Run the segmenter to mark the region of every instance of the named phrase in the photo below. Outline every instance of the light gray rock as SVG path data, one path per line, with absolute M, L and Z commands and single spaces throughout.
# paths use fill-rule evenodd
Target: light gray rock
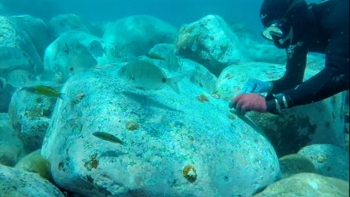
M 8 18 L 13 21 L 25 31 L 31 40 L 37 51 L 42 61 L 43 55 L 44 57 L 44 52 L 46 48 L 52 41 L 48 28 L 45 22 L 39 18 L 34 17 L 29 15 L 15 15 L 17 16 L 12 16 Z
M 309 145 L 301 149 L 298 153 L 310 159 L 320 174 L 325 175 L 323 176 L 328 176 L 349 181 L 349 152 L 340 147 L 329 144 L 317 144 L 313 145 Z
M 216 89 L 217 77 L 210 72 L 206 67 L 200 64 L 189 59 L 183 59 L 182 62 L 183 67 L 188 68 L 185 72 L 184 70 L 184 74 L 189 74 L 190 78 L 189 79 L 191 82 L 204 89 L 207 93 L 211 94 L 215 94 L 216 93 Z
M 155 54 L 165 58 L 171 54 L 171 53 L 175 53 L 175 48 L 174 44 L 162 43 L 158 44 L 157 44 L 149 50 L 148 54 Z
M 211 71 L 214 75 L 219 76 L 219 75 L 223 69 L 232 64 L 237 65 L 248 59 L 244 51 L 244 47 L 240 48 L 240 39 L 232 31 L 221 17 L 216 15 L 209 15 L 189 24 L 183 25 L 180 29 L 175 42 L 175 47 L 178 54 L 186 58 L 191 59 L 203 65 Z
M 103 38 L 109 44 L 107 50 L 109 56 L 121 59 L 125 58 L 128 54 L 132 54 L 138 56 L 146 54 L 153 46 L 159 43 L 173 43 L 177 32 L 177 29 L 173 26 L 155 17 L 146 15 L 136 15 L 123 18 L 118 20 L 113 23 L 107 25 L 104 33 Z
M 19 66 L 31 72 L 36 75 L 37 75 L 41 72 L 43 68 L 43 64 L 41 59 L 32 41 L 28 35 L 19 24 L 17 24 L 8 18 L 4 16 L 0 16 L 0 47 L 10 47 L 17 48 L 28 54 L 30 57 L 29 62 Z M 0 73 L 1 76 L 4 73 Z
M 20 149 L 17 147 L 13 145 L 9 144 L 0 144 L 0 164 L 8 166 L 14 166 L 18 160 L 20 152 Z
M 257 123 L 264 131 L 274 146 L 279 157 L 289 154 L 297 153 L 301 148 L 309 144 L 332 144 L 340 146 L 344 146 L 344 117 L 342 108 L 344 104 L 344 93 L 340 93 L 327 99 L 307 105 L 299 106 L 289 109 L 282 110 L 281 114 L 277 115 L 249 112 L 247 115 Z M 253 78 L 267 81 L 277 79 L 283 76 L 284 72 L 284 65 L 254 62 L 237 65 L 233 65 L 226 68 L 221 74 L 218 79 L 217 86 L 217 91 L 221 98 L 229 101 L 240 93 L 242 87 L 249 78 Z M 304 80 L 309 78 L 318 72 L 317 68 L 314 64 L 313 68 L 307 68 Z
M 249 44 L 246 44 L 246 51 L 249 55 L 249 58 L 254 62 L 274 63 L 275 64 L 282 64 L 286 62 L 286 51 L 283 49 L 279 49 L 272 44 L 262 44 L 257 42 L 253 42 Z
M 266 139 L 239 119 L 232 119 L 228 111 L 227 103 L 216 99 L 211 99 L 207 102 L 201 102 L 195 98 L 203 90 L 185 79 L 180 82 L 180 94 L 175 93 L 169 86 L 157 91 L 146 91 L 135 88 L 117 78 L 118 66 L 112 66 L 102 69 L 76 74 L 67 81 L 62 89 L 69 99 L 58 101 L 49 127 L 47 131 L 41 153 L 51 164 L 51 170 L 54 181 L 61 187 L 84 196 L 154 196 L 213 196 L 224 197 L 241 195 L 250 196 L 257 191 L 275 181 L 280 174 L 278 160 L 272 147 Z M 119 138 L 124 144 L 109 142 L 94 136 L 93 132 L 106 132 Z
M 302 155 L 296 154 L 292 154 L 284 156 L 280 158 L 279 157 L 279 161 L 281 170 L 281 179 L 283 179 L 299 173 L 317 173 L 317 171 L 315 167 L 311 161 L 306 157 Z
M 62 83 L 66 81 L 70 77 L 78 72 L 81 72 L 92 68 L 97 66 L 99 57 L 103 58 L 104 54 L 104 43 L 102 39 L 87 33 L 78 31 L 68 31 L 59 36 L 57 39 L 48 46 L 45 52 L 44 63 L 45 70 L 41 78 L 43 80 L 47 80 Z M 95 49 L 90 47 L 93 42 L 99 44 L 100 49 L 96 51 L 102 56 L 95 56 Z
M 19 139 L 17 134 L 14 129 L 13 129 L 11 124 L 10 119 L 7 113 L 0 113 L 0 164 L 8 166 L 14 166 L 20 157 L 24 154 L 22 141 Z
M 327 197 L 345 197 L 349 196 L 349 182 L 344 181 L 340 179 L 333 178 L 327 177 L 321 175 L 310 173 L 300 173 L 272 184 L 265 189 L 265 190 L 258 194 L 252 197 L 269 197 L 273 196 L 294 197 L 308 196 Z
M 4 166 L 0 164 L 0 196 L 5 197 L 27 196 L 28 197 L 65 197 L 56 187 L 46 180 L 41 178 L 38 174 L 24 171 L 9 167 Z
M 216 92 L 217 77 L 210 72 L 206 67 L 192 60 L 184 58 L 178 57 L 178 69 L 175 73 L 170 71 L 169 70 L 169 65 L 168 59 L 169 55 L 174 54 L 174 49 L 175 49 L 173 44 L 157 44 L 150 50 L 148 54 L 152 54 L 164 58 L 164 60 L 158 60 L 154 58 L 153 59 L 145 56 L 139 57 L 139 59 L 145 59 L 152 62 L 156 65 L 168 71 L 169 76 L 176 76 L 183 75 L 187 77 L 191 82 L 204 89 L 206 92 L 211 94 Z
M 40 148 L 47 128 L 50 121 L 51 115 L 56 102 L 56 98 L 35 94 L 22 90 L 18 89 L 14 94 L 11 101 L 9 108 L 9 114 L 12 126 L 17 133 L 24 144 L 26 151 L 31 152 Z M 59 90 L 61 86 L 53 83 L 49 83 L 52 88 Z
M 48 23 L 48 27 L 50 31 L 52 38 L 55 39 L 57 38 L 64 33 L 70 31 L 78 31 L 93 35 L 95 30 L 93 28 L 87 21 L 83 20 L 80 16 L 73 14 L 61 14 L 52 18 Z
M 19 161 L 14 167 L 14 168 L 23 170 L 29 172 L 33 172 L 39 174 L 41 177 L 50 181 L 52 181 L 50 169 L 50 163 L 44 159 L 41 155 L 41 150 L 39 149 L 37 150 L 32 152 L 28 154 L 20 160 Z
M 4 86 L 3 82 L 0 81 L 0 113 L 7 113 L 8 111 L 8 107 L 11 100 L 12 94 L 13 94 L 15 90 L 16 89 L 9 85 L 6 85 Z

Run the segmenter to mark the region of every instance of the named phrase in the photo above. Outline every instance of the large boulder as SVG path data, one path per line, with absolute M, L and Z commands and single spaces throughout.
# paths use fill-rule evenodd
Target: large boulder
M 317 173 L 317 171 L 315 167 L 309 158 L 299 154 L 292 154 L 284 156 L 280 158 L 279 157 L 279 161 L 281 170 L 281 179 L 283 179 L 299 173 L 307 172 L 308 173 Z
M 257 42 L 253 42 L 248 45 L 246 45 L 246 51 L 251 61 L 255 62 L 274 63 L 281 64 L 285 63 L 287 58 L 286 51 L 281 49 L 275 48 L 277 47 L 271 44 L 261 44 Z
M 250 112 L 247 115 L 255 121 L 264 131 L 274 146 L 279 157 L 289 154 L 297 153 L 303 147 L 310 144 L 332 144 L 340 146 L 344 146 L 344 117 L 342 109 L 344 105 L 344 93 L 340 93 L 327 99 L 310 104 L 283 110 L 280 115 L 265 114 Z M 218 94 L 224 99 L 228 101 L 240 93 L 242 87 L 249 78 L 253 78 L 267 81 L 277 79 L 283 76 L 285 70 L 284 65 L 278 64 L 273 64 L 257 62 L 252 62 L 239 65 L 233 65 L 226 68 L 218 78 L 217 89 Z M 304 81 L 317 73 L 319 66 L 313 65 L 306 69 Z M 323 62 L 315 60 L 311 62 Z
M 50 163 L 44 159 L 41 155 L 41 150 L 39 149 L 35 151 L 32 151 L 34 152 L 28 154 L 19 161 L 14 167 L 14 168 L 23 170 L 29 172 L 33 172 L 39 174 L 41 177 L 50 181 L 52 181 L 51 177 L 50 168 Z
M 249 196 L 266 186 L 274 182 L 280 174 L 278 160 L 272 147 L 264 137 L 239 119 L 230 114 L 226 102 L 208 96 L 206 100 L 197 98 L 203 90 L 186 79 L 180 80 L 180 95 L 168 87 L 156 91 L 152 90 L 146 91 L 134 87 L 117 77 L 119 65 L 77 74 L 70 78 L 65 84 L 62 90 L 67 95 L 68 99 L 58 101 L 49 127 L 47 131 L 41 153 L 51 164 L 51 170 L 54 181 L 61 187 L 84 196 L 187 196 Z M 114 136 L 105 136 L 105 132 Z
M 183 25 L 180 29 L 175 42 L 176 51 L 182 56 L 186 58 L 191 59 L 203 65 L 211 71 L 214 75 L 219 76 L 219 75 L 223 69 L 232 64 L 237 65 L 248 59 L 244 51 L 244 47 L 241 48 L 240 41 L 238 37 L 232 31 L 221 17 L 216 15 L 209 15 L 201 19 L 190 24 Z
M 336 178 L 346 180 L 344 181 L 349 181 L 349 152 L 340 147 L 329 144 L 313 144 L 315 145 L 310 145 L 303 148 L 297 153 L 302 155 L 310 159 L 310 160 L 314 165 L 319 173 L 322 175 Z
M 211 94 L 216 92 L 216 87 L 217 77 L 210 72 L 206 67 L 192 60 L 178 57 L 174 55 L 174 44 L 157 44 L 149 51 L 148 56 L 152 57 L 142 56 L 138 59 L 145 59 L 152 62 L 158 66 L 165 69 L 165 71 L 169 71 L 173 75 L 183 75 L 188 76 L 189 80 L 193 83 L 204 89 L 206 92 Z M 177 64 L 173 62 L 173 57 L 177 58 Z M 173 71 L 170 70 L 175 68 L 173 67 L 177 68 Z
M 136 15 L 123 18 L 116 21 L 107 25 L 103 36 L 104 40 L 111 45 L 107 49 L 108 55 L 113 57 L 120 58 L 125 58 L 128 54 L 132 54 L 137 56 L 146 54 L 153 46 L 159 43 L 173 43 L 177 32 L 177 29 L 173 26 L 155 17 L 146 15 Z
M 23 145 L 22 141 L 18 138 L 18 136 L 16 132 L 12 127 L 10 120 L 10 119 L 7 113 L 0 113 L 0 164 L 8 166 L 14 166 L 20 157 L 24 155 L 26 153 L 23 149 Z
M 59 36 L 57 39 L 48 46 L 45 52 L 44 63 L 44 72 L 41 78 L 43 80 L 48 80 L 63 83 L 70 77 L 78 72 L 84 71 L 95 67 L 98 63 L 97 58 L 104 56 L 104 48 L 102 39 L 87 33 L 78 31 L 68 31 Z
M 0 79 L 0 113 L 7 113 L 8 111 L 8 107 L 11 100 L 12 94 L 14 93 L 15 89 L 15 88 L 10 85 L 5 85 Z
M 0 164 L 0 196 L 5 197 L 25 196 L 30 197 L 64 197 L 63 193 L 56 187 L 48 181 L 44 179 L 42 179 L 39 175 L 35 173 L 27 172 L 13 168 L 4 166 Z
M 52 42 L 52 37 L 51 39 L 50 33 L 46 24 L 42 19 L 38 18 L 28 15 L 15 15 L 17 16 L 12 16 L 8 18 L 13 21 L 25 31 L 31 40 L 36 49 L 36 50 L 41 58 L 42 59 L 44 55 L 44 52 L 47 46 Z
M 269 197 L 273 196 L 294 197 L 308 196 L 327 197 L 345 197 L 349 196 L 349 182 L 344 181 L 339 179 L 327 177 L 321 175 L 310 173 L 301 173 L 282 180 L 277 182 L 269 186 L 262 192 L 253 197 Z
M 57 98 L 36 94 L 31 93 L 24 90 L 19 89 L 13 94 L 11 102 L 9 106 L 9 115 L 11 122 L 13 128 L 23 142 L 26 151 L 31 152 L 40 148 L 47 128 L 50 121 L 51 116 L 54 106 L 56 102 Z M 43 85 L 49 85 L 53 88 L 59 91 L 60 85 L 49 83 L 43 83 Z
M 66 32 L 73 31 L 80 31 L 89 34 L 94 34 L 94 29 L 87 21 L 83 20 L 80 16 L 73 14 L 61 14 L 52 18 L 48 23 L 48 27 L 51 35 L 53 39 L 55 39 Z
M 21 24 L 16 24 L 15 22 L 4 16 L 0 16 L 0 50 L 6 50 L 6 47 L 13 48 L 19 50 L 23 53 L 27 53 L 25 55 L 29 57 L 29 61 L 17 66 L 19 66 L 26 69 L 34 74 L 38 74 L 42 72 L 43 66 L 42 60 L 32 41 L 26 32 L 22 28 Z M 8 69 L 5 69 L 0 67 L 0 71 Z M 1 76 L 4 73 L 0 73 Z

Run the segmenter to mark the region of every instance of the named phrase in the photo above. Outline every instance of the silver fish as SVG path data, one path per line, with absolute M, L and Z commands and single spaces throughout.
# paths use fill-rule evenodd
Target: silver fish
M 26 70 L 22 69 L 15 69 L 17 70 L 13 70 L 6 74 L 7 75 L 3 78 L 0 78 L 1 81 L 3 82 L 4 86 L 7 84 L 11 85 L 13 87 L 18 88 L 33 85 L 36 80 L 36 76 L 32 73 Z
M 21 66 L 28 64 L 29 64 L 30 55 L 18 48 L 12 47 L 7 47 L 3 46 L 1 47 L 0 48 L 0 70 L 8 70 Z
M 92 55 L 96 57 L 100 57 L 104 55 L 105 54 L 105 50 L 100 42 L 96 40 L 94 40 L 87 46 L 89 47 L 87 47 L 89 51 Z
M 67 58 L 67 65 L 61 70 L 63 80 L 66 80 L 71 76 L 79 72 L 84 71 L 91 69 L 97 65 L 97 61 L 96 60 L 93 56 L 88 50 L 87 48 L 78 42 L 75 42 L 70 45 L 67 44 L 68 53 L 65 58 Z
M 167 67 L 170 72 L 174 72 L 178 71 L 178 70 L 181 66 L 180 59 L 174 54 L 172 53 L 168 55 L 165 61 L 166 61 L 166 63 Z
M 179 93 L 179 88 L 177 83 L 185 76 L 183 75 L 178 76 L 170 78 L 167 77 L 162 69 L 150 62 L 143 60 L 136 60 L 125 65 L 118 71 L 118 75 L 122 78 L 128 81 L 133 85 L 138 88 L 149 90 L 157 90 L 162 89 L 165 85 L 169 85 L 173 90 Z

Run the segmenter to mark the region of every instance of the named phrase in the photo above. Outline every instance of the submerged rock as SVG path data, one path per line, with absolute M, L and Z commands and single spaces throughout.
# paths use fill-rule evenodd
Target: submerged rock
M 64 197 L 60 190 L 53 185 L 49 181 L 42 179 L 39 175 L 35 173 L 27 172 L 13 168 L 0 165 L 0 196 L 5 197 L 27 196 L 28 197 Z
M 349 152 L 340 147 L 329 144 L 316 144 L 314 145 L 310 145 L 303 148 L 297 154 L 303 155 L 308 158 L 309 158 L 316 168 L 321 175 L 328 176 L 345 180 L 349 182 Z
M 43 71 L 43 64 L 41 59 L 32 41 L 28 35 L 23 29 L 20 23 L 18 24 L 7 17 L 3 16 L 0 16 L 0 50 L 3 50 L 2 47 L 6 47 L 13 48 L 20 50 L 24 53 L 29 57 L 29 61 L 24 63 L 21 65 L 16 65 L 16 68 L 21 67 L 36 75 Z M 5 76 L 1 76 L 7 73 L 1 73 L 4 69 L 0 69 L 0 74 L 0 78 Z M 4 71 L 8 71 L 6 68 Z
M 90 24 L 86 21 L 83 20 L 80 16 L 73 14 L 61 14 L 54 17 L 49 21 L 48 25 L 52 38 L 55 39 L 66 32 L 73 31 L 78 31 L 83 32 L 89 34 L 94 34 L 94 30 Z
M 339 179 L 327 177 L 321 175 L 310 173 L 300 173 L 283 180 L 276 182 L 269 186 L 262 192 L 253 197 L 269 197 L 273 196 L 294 197 L 308 196 L 327 197 L 344 197 L 349 196 L 349 183 L 345 181 Z
M 20 157 L 24 155 L 26 153 L 23 149 L 23 145 L 22 141 L 18 138 L 18 136 L 16 132 L 12 127 L 10 120 L 10 119 L 7 113 L 0 113 L 0 164 L 8 166 L 14 166 Z
M 207 102 L 201 102 L 196 98 L 202 89 L 185 79 L 179 82 L 180 90 L 179 95 L 168 87 L 155 91 L 147 91 L 138 89 L 117 78 L 118 66 L 113 66 L 77 74 L 70 78 L 63 87 L 63 91 L 67 94 L 68 99 L 58 101 L 42 147 L 42 154 L 51 164 L 51 170 L 54 181 L 61 187 L 84 196 L 154 196 L 216 196 L 220 197 L 239 196 L 249 196 L 261 189 L 274 182 L 280 174 L 278 160 L 272 147 L 266 139 L 239 119 L 230 119 L 226 102 L 214 99 Z M 96 132 L 105 132 L 107 136 L 111 135 L 121 144 L 105 140 L 92 135 Z M 134 130 L 130 130 L 125 126 L 131 121 L 139 126 Z
M 0 164 L 2 165 L 11 166 L 11 167 L 15 165 L 19 157 L 20 151 L 21 150 L 17 147 L 13 145 L 9 144 L 0 144 Z
M 44 159 L 40 154 L 41 150 L 40 149 L 35 151 L 34 151 L 31 153 L 22 158 L 15 166 L 14 168 L 24 170 L 24 171 L 38 173 L 41 177 L 50 181 L 51 181 L 50 165 L 49 162 Z
M 211 71 L 214 75 L 219 76 L 219 75 L 223 69 L 230 65 L 237 65 L 247 60 L 246 56 L 243 52 L 244 48 L 240 48 L 239 39 L 232 31 L 221 17 L 216 15 L 209 15 L 193 23 L 184 25 L 180 28 L 175 44 L 176 51 L 182 56 L 186 58 L 191 59 L 203 65 Z
M 97 59 L 104 55 L 104 48 L 102 39 L 87 33 L 78 31 L 70 31 L 62 34 L 53 42 L 48 46 L 45 53 L 44 62 L 45 70 L 41 77 L 42 80 L 55 81 L 55 82 L 64 83 L 68 78 L 77 73 L 90 69 L 98 65 Z
M 23 29 L 27 34 L 31 40 L 36 49 L 36 50 L 41 58 L 41 62 L 44 55 L 44 52 L 46 48 L 50 43 L 52 40 L 47 26 L 45 22 L 39 18 L 34 17 L 29 15 L 19 15 L 15 16 L 12 16 L 8 18 L 13 21 Z
M 302 155 L 296 154 L 290 154 L 292 155 L 287 155 L 280 158 L 279 160 L 281 171 L 281 179 L 283 179 L 299 173 L 317 173 L 317 171 L 315 167 L 311 161 L 306 157 Z
M 339 146 L 344 146 L 344 117 L 343 113 L 344 99 L 344 93 L 340 93 L 327 99 L 321 101 L 306 105 L 299 106 L 283 110 L 278 115 L 249 112 L 246 114 L 259 125 L 266 134 L 274 146 L 279 157 L 290 154 L 295 154 L 303 147 L 310 144 L 333 144 Z M 228 66 L 221 74 L 218 79 L 217 88 L 218 94 L 224 99 L 229 101 L 235 96 L 239 94 L 246 81 L 250 78 L 269 81 L 277 79 L 283 76 L 284 72 L 284 65 L 254 62 L 238 65 Z M 315 65 L 313 68 L 307 68 L 304 79 L 306 80 L 318 72 Z
M 124 59 L 128 54 L 132 54 L 138 56 L 146 54 L 153 46 L 159 43 L 173 43 L 177 32 L 177 29 L 173 26 L 155 17 L 146 15 L 134 15 L 136 16 L 131 16 L 120 19 L 106 26 L 103 38 L 109 44 L 107 50 L 108 55 L 112 57 Z
M 9 108 L 9 115 L 11 122 L 13 128 L 23 142 L 26 151 L 31 152 L 40 148 L 47 128 L 51 117 L 52 111 L 56 102 L 57 98 L 40 95 L 31 93 L 24 90 L 18 89 L 14 94 L 11 101 Z M 48 83 L 51 87 L 59 91 L 60 85 L 52 83 Z

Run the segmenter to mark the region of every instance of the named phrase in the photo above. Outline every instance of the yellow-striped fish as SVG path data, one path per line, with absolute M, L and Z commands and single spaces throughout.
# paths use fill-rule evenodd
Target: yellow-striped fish
M 43 95 L 50 97 L 57 97 L 63 99 L 64 99 L 64 95 L 56 90 L 48 86 L 41 85 L 37 85 L 35 86 L 28 87 L 24 87 L 20 90 L 24 90 L 33 93 Z
M 100 138 L 100 139 L 115 143 L 118 143 L 123 145 L 124 143 L 123 141 L 111 134 L 104 132 L 95 132 L 92 134 L 96 137 Z

